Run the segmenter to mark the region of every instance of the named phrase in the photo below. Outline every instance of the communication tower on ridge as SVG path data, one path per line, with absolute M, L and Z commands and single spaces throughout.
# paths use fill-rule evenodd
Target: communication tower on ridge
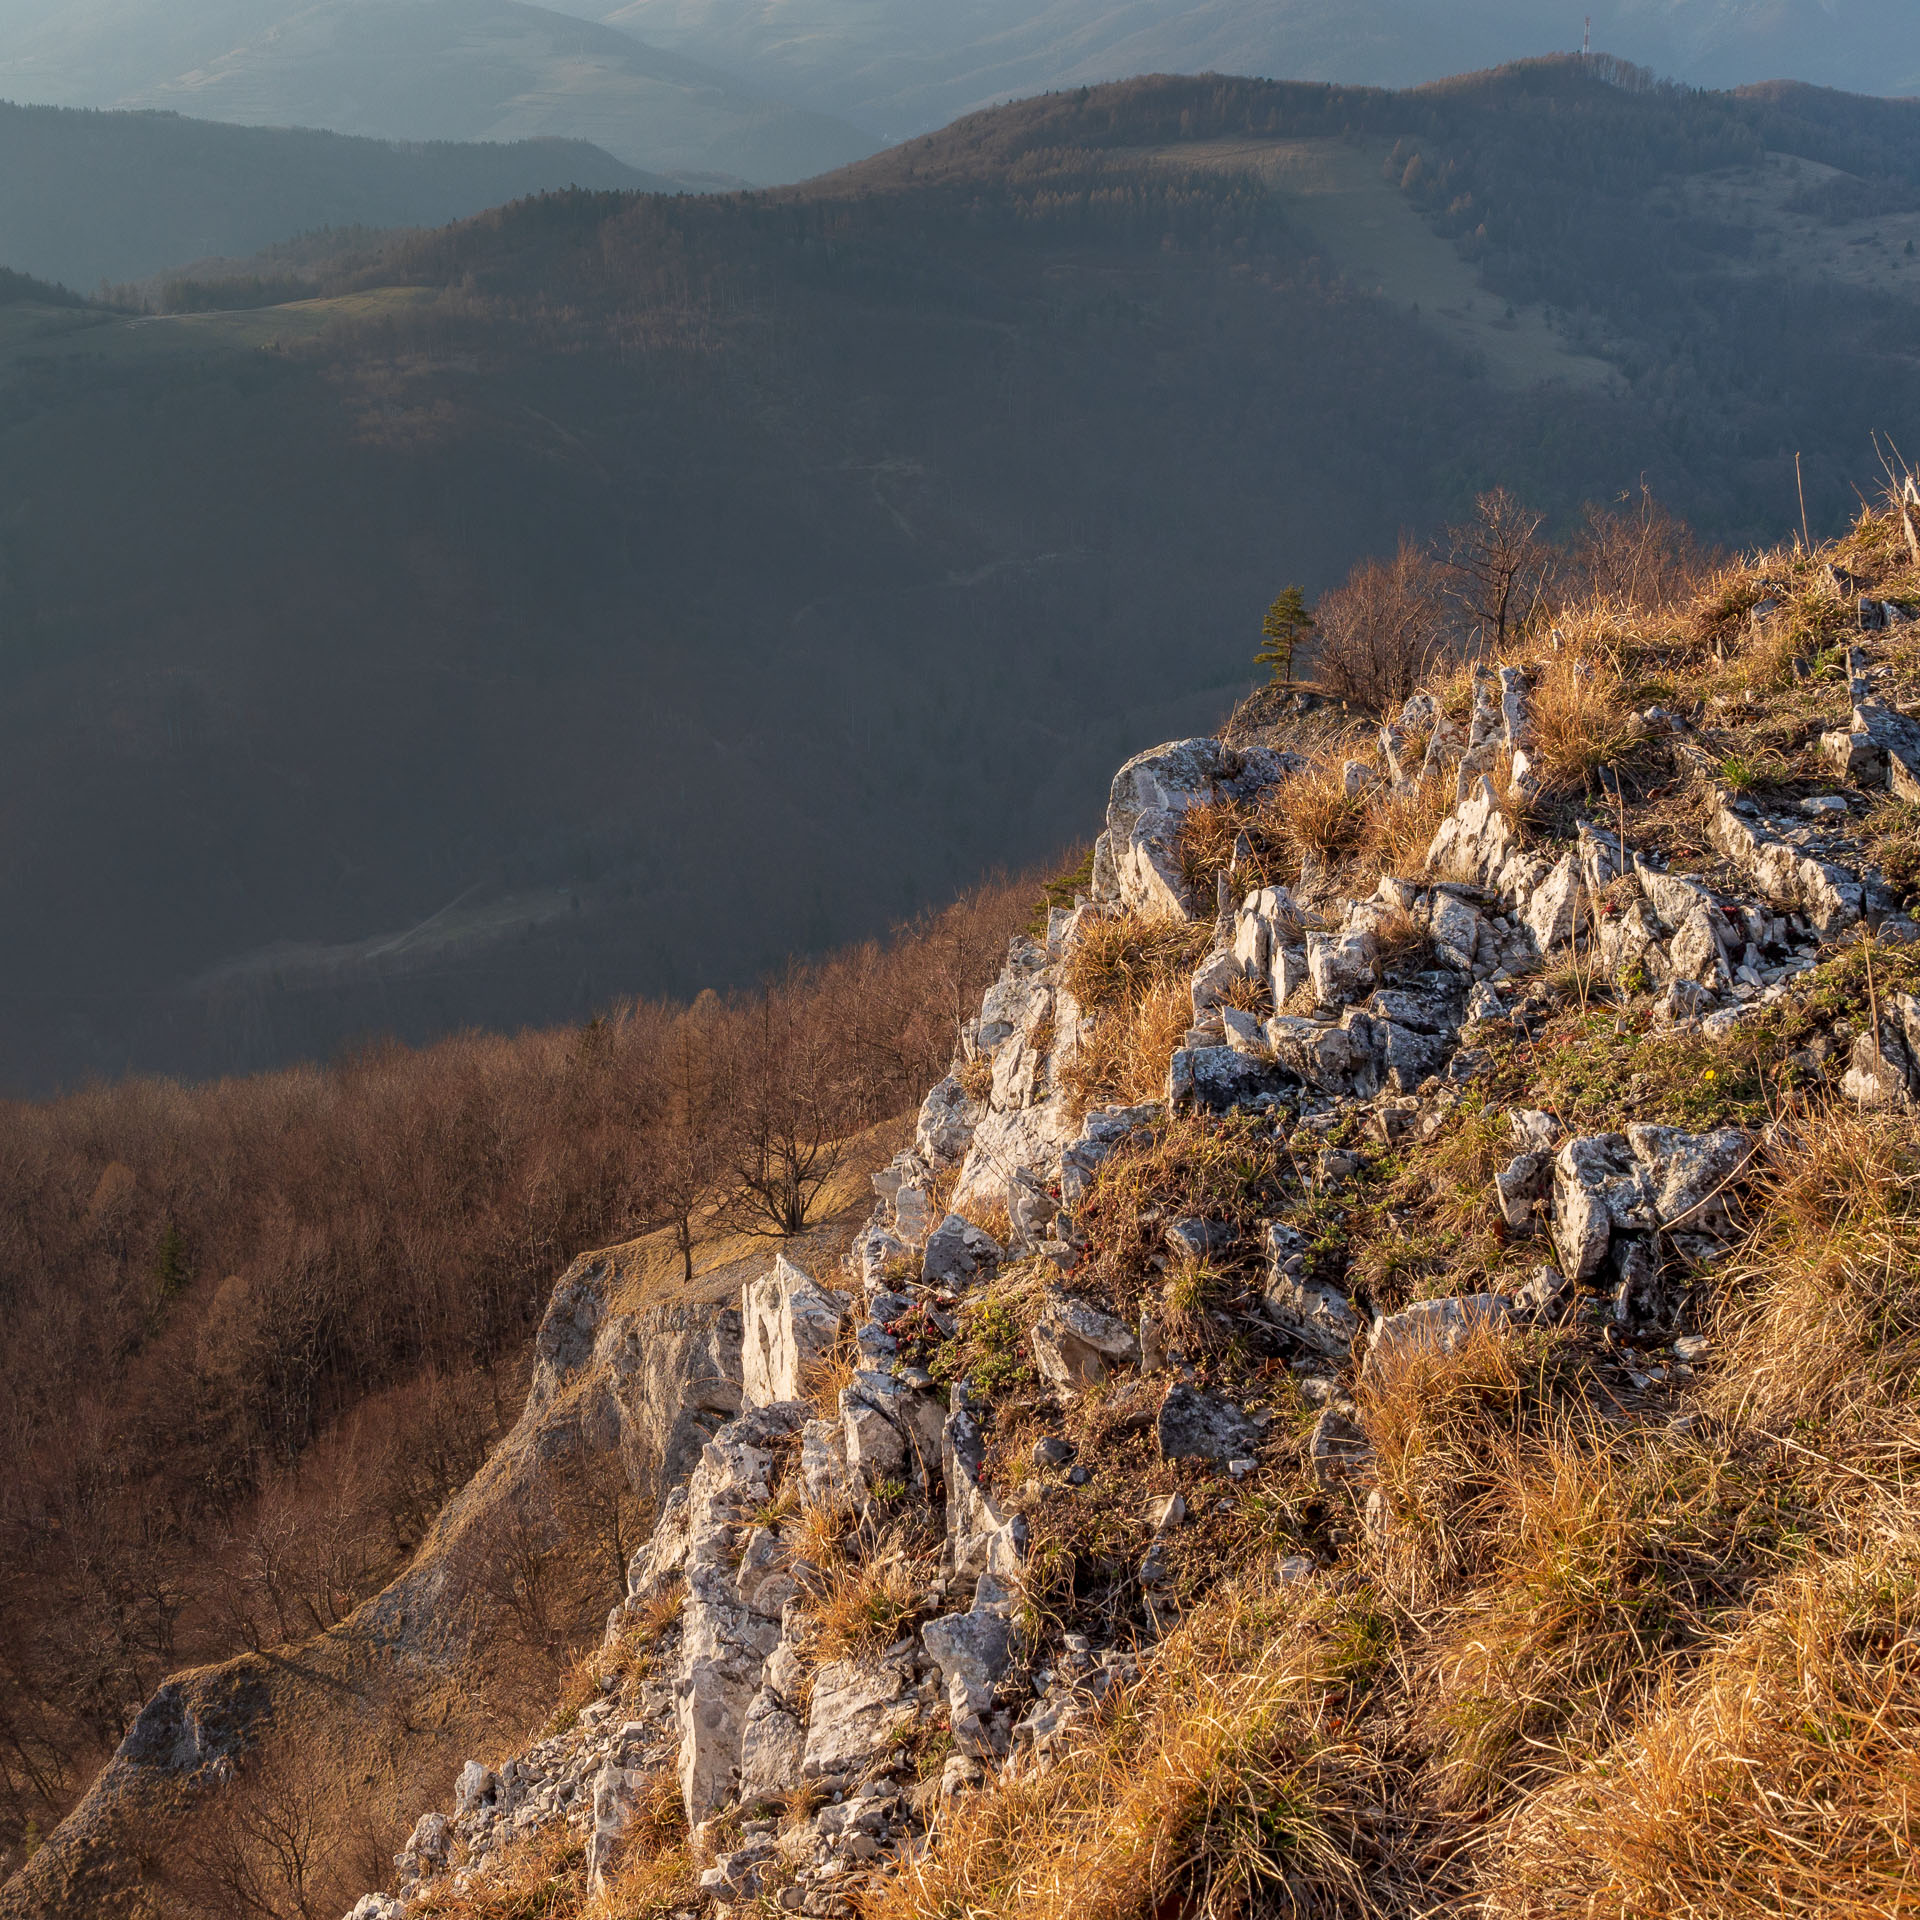
M 1590 60 L 1591 52 L 1591 14 L 1585 16 L 1585 28 L 1582 53 L 1584 60 Z

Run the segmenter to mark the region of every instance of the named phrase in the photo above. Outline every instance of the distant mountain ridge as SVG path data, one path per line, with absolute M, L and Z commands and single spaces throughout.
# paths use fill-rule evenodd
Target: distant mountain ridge
M 586 139 L 646 171 L 718 173 L 765 185 L 800 179 L 1005 99 L 1148 73 L 1216 72 L 1397 87 L 1577 47 L 1590 9 L 1595 46 L 1693 85 L 1723 88 L 1782 78 L 1875 95 L 1920 91 L 1920 9 L 1906 0 L 1570 0 L 1565 9 L 1522 0 L 956 0 L 554 0 L 548 7 L 487 0 L 0 0 L 0 97 L 67 105 L 172 107 L 205 118 L 302 125 L 394 138 L 501 139 L 540 135 Z
M 204 119 L 255 125 L 314 127 L 386 139 L 488 141 L 551 137 L 590 141 L 632 167 L 663 174 L 700 173 L 752 183 L 790 181 L 822 172 L 872 153 L 879 141 L 830 116 L 765 97 L 686 55 L 650 48 L 627 31 L 517 0 L 223 0 L 171 9 L 163 22 L 143 0 L 99 0 L 52 12 L 35 0 L 0 0 L 0 96 L 65 105 L 169 108 Z
M 671 192 L 674 182 L 638 171 L 584 141 L 532 140 L 506 144 L 398 144 L 325 132 L 216 125 L 158 112 L 97 112 L 0 104 L 0 265 L 87 292 L 104 281 L 129 282 L 209 256 L 244 256 L 312 228 L 438 225 L 530 193 L 570 187 Z
M 652 49 L 627 32 L 515 0 L 329 0 L 302 10 L 202 67 L 141 91 L 144 102 L 245 124 L 311 124 L 389 139 L 495 140 L 561 136 L 589 140 L 631 165 L 662 172 L 708 172 L 755 184 L 803 179 L 868 155 L 879 142 L 828 116 L 763 99 L 686 55 Z
M 967 110 L 1009 97 L 1157 72 L 1215 72 L 1400 87 L 1530 56 L 1577 50 L 1590 12 L 1595 46 L 1695 85 L 1723 87 L 1785 77 L 1867 94 L 1920 90 L 1920 10 L 1904 0 L 1575 0 L 1564 9 L 1513 0 L 1177 0 L 982 0 L 936 9 L 906 0 L 629 0 L 607 17 L 653 43 L 720 64 L 788 97 L 853 117 L 893 139 L 928 130 Z

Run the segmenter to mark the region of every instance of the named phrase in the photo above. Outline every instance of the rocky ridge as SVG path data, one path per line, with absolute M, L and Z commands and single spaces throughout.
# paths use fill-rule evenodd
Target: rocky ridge
M 1825 959 L 1868 936 L 1886 950 L 1920 941 L 1858 827 L 1869 787 L 1905 794 L 1920 731 L 1880 694 L 1871 643 L 1903 610 L 1866 599 L 1847 666 L 1851 715 L 1818 749 L 1844 787 L 1770 805 L 1718 781 L 1688 719 L 1653 706 L 1635 724 L 1692 771 L 1713 861 L 1679 871 L 1596 812 L 1544 850 L 1520 824 L 1537 785 L 1528 673 L 1479 670 L 1464 723 L 1421 694 L 1380 734 L 1379 765 L 1346 764 L 1349 794 L 1449 780 L 1454 798 L 1417 872 L 1355 900 L 1308 871 L 1292 887 L 1261 881 L 1245 841 L 1202 899 L 1182 839 L 1195 808 L 1258 807 L 1303 765 L 1283 749 L 1193 738 L 1140 754 L 1117 774 L 1086 892 L 1013 949 L 901 1154 L 874 1181 L 878 1203 L 839 1272 L 814 1275 L 780 1255 L 741 1292 L 741 1412 L 707 1439 L 634 1561 L 605 1633 L 600 1688 L 574 1721 L 496 1769 L 467 1765 L 449 1811 L 424 1814 L 398 1859 L 398 1891 L 363 1898 L 351 1920 L 396 1920 L 487 1884 L 519 1841 L 564 1826 L 584 1845 L 590 1884 L 606 1882 L 669 1777 L 701 1870 L 688 1904 L 839 1915 L 874 1877 L 926 1851 L 946 1806 L 1054 1762 L 1181 1612 L 1169 1558 L 1201 1499 L 1227 1507 L 1280 1441 L 1271 1395 L 1235 1394 L 1176 1315 L 1120 1312 L 1098 1282 L 1085 1212 L 1108 1164 L 1188 1125 L 1232 1124 L 1284 1157 L 1305 1192 L 1338 1196 L 1373 1151 L 1435 1140 L 1481 1113 L 1500 1043 L 1547 1019 L 1552 976 L 1601 981 L 1649 1005 L 1660 1031 L 1721 1042 L 1802 992 Z M 1524 1284 L 1383 1306 L 1327 1270 L 1308 1225 L 1175 1214 L 1153 1221 L 1159 1271 L 1236 1261 L 1259 1276 L 1234 1338 L 1316 1415 L 1303 1444 L 1312 1479 L 1374 1533 L 1394 1526 L 1355 1398 L 1356 1382 L 1411 1348 L 1456 1349 L 1487 1327 L 1589 1323 L 1639 1392 L 1684 1382 L 1709 1351 L 1696 1327 L 1698 1287 L 1742 1227 L 1742 1184 L 1764 1140 L 1753 1126 L 1574 1128 L 1553 1112 L 1513 1104 L 1498 1114 L 1508 1145 L 1484 1204 L 1537 1257 Z M 1030 1473 L 1069 1494 L 1090 1479 L 1063 1414 L 1117 1403 L 1158 1462 L 1198 1477 L 1145 1510 L 1126 1604 L 1063 1628 L 1028 1602 L 1029 1518 L 990 1462 L 1005 1390 L 967 1366 L 969 1314 L 1019 1275 L 1018 1359 L 1033 1380 Z M 1116 923 L 1194 929 L 1189 1027 L 1167 1059 L 1160 1101 L 1090 1105 L 1076 1068 L 1099 1013 L 1075 997 L 1076 954 Z M 820 1623 L 839 1572 L 810 1516 L 826 1515 L 879 1561 L 912 1529 L 931 1542 L 887 1634 L 829 1645 Z M 1920 998 L 1891 992 L 1845 1055 L 1844 1092 L 1868 1107 L 1920 1099 Z M 1276 1578 L 1308 1583 L 1339 1559 L 1339 1525 L 1278 1555 Z

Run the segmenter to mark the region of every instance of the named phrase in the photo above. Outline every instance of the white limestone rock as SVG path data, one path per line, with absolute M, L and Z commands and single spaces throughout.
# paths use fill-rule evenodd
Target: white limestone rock
M 842 1660 L 824 1664 L 815 1675 L 800 1768 L 801 1779 L 812 1780 L 843 1776 L 861 1771 L 886 1744 L 904 1716 L 913 1681 L 911 1673 L 898 1661 Z
M 1283 1222 L 1269 1222 L 1265 1230 L 1268 1259 L 1268 1271 L 1263 1303 L 1268 1318 L 1308 1350 L 1336 1359 L 1347 1358 L 1362 1330 L 1362 1323 L 1344 1294 L 1328 1283 L 1313 1279 L 1309 1273 L 1309 1247 L 1299 1231 Z
M 742 1297 L 743 1346 L 742 1351 L 743 1396 L 748 1406 L 765 1407 L 802 1398 L 808 1376 L 831 1354 L 848 1321 L 845 1297 L 827 1292 L 783 1254 L 776 1254 L 771 1270 L 744 1286 Z
M 1141 1348 L 1132 1328 L 1070 1295 L 1052 1290 L 1046 1297 L 1029 1338 L 1037 1367 L 1049 1384 L 1065 1399 L 1075 1399 L 1107 1378 L 1115 1367 L 1139 1365 Z
M 1419 1302 L 1381 1320 L 1375 1325 L 1363 1367 L 1363 1376 L 1391 1363 L 1403 1355 L 1424 1350 L 1451 1354 L 1460 1350 L 1478 1327 L 1504 1327 L 1513 1317 L 1512 1303 L 1499 1294 L 1479 1294 Z
M 963 1158 L 984 1110 L 981 1104 L 968 1097 L 957 1075 L 951 1073 L 926 1095 L 916 1119 L 915 1150 L 929 1165 L 937 1169 L 954 1165 Z

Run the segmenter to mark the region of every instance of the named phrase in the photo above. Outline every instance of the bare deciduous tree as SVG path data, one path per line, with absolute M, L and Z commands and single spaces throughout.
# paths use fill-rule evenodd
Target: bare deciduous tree
M 789 1237 L 806 1230 L 816 1198 L 841 1161 L 845 1101 L 835 1098 L 834 1063 L 820 1017 L 790 992 L 769 987 L 761 994 L 754 1019 L 735 1039 L 727 1077 L 729 1128 L 728 1166 L 734 1220 L 747 1231 Z
M 677 1020 L 668 1043 L 663 1082 L 652 1120 L 655 1187 L 661 1209 L 673 1228 L 686 1282 L 692 1283 L 696 1225 L 709 1204 L 725 1158 L 718 998 L 709 990 Z
M 1448 530 L 1447 551 L 1452 593 L 1469 620 L 1478 628 L 1480 642 L 1499 648 L 1537 610 L 1549 587 L 1556 555 L 1552 546 L 1539 535 L 1545 516 L 1521 503 L 1503 486 L 1478 497 L 1472 520 Z
M 1318 631 L 1314 658 L 1316 682 L 1329 694 L 1378 714 L 1396 706 L 1422 683 L 1433 663 L 1458 645 L 1458 624 L 1444 591 L 1441 570 L 1424 550 L 1404 536 L 1392 561 L 1366 561 L 1355 567 L 1344 586 L 1324 596 L 1317 610 Z

